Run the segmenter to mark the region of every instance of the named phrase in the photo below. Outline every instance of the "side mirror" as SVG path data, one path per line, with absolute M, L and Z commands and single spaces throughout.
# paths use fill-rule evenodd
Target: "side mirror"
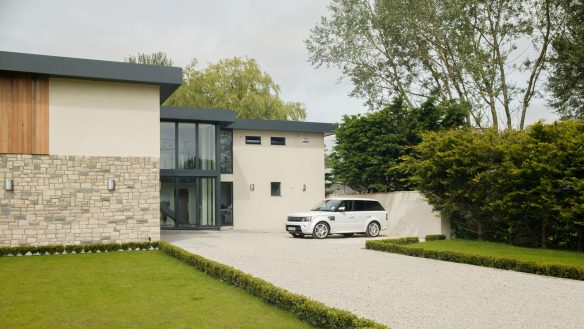
M 337 210 L 339 212 L 344 212 L 346 208 L 344 206 L 340 206 Z

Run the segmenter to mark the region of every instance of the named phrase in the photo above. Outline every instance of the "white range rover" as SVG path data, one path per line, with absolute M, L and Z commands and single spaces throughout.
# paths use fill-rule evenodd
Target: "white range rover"
M 293 236 L 299 238 L 310 235 L 319 239 L 323 239 L 332 234 L 342 234 L 346 236 L 351 236 L 356 233 L 363 233 L 370 237 L 374 237 L 378 236 L 381 230 L 387 229 L 388 216 L 386 211 L 378 201 L 373 199 L 347 198 L 332 198 L 324 200 L 310 211 L 306 212 L 290 214 L 287 219 L 285 227 L 287 232 Z

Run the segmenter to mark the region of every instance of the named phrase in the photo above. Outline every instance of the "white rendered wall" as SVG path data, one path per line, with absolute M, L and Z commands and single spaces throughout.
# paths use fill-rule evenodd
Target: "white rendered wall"
M 325 197 L 324 186 L 324 139 L 322 133 L 301 133 L 233 130 L 233 174 L 222 174 L 221 181 L 233 181 L 234 196 L 234 228 L 238 229 L 271 232 L 284 230 L 285 221 L 288 214 L 294 212 L 306 211 Z M 270 182 L 281 182 L 281 196 L 271 196 Z M 251 145 L 245 144 L 245 136 L 261 136 L 262 145 Z M 286 137 L 286 146 L 271 145 L 269 139 L 273 137 Z M 254 191 L 250 191 L 250 184 L 254 184 Z M 306 191 L 302 191 L 302 184 L 306 184 Z
M 383 231 L 382 234 L 391 237 L 401 237 L 416 236 L 423 239 L 426 235 L 435 234 L 443 234 L 450 238 L 450 225 L 449 221 L 442 219 L 438 213 L 432 211 L 432 208 L 420 193 L 416 191 L 402 191 L 398 192 L 365 194 L 341 195 L 337 197 L 353 197 L 370 198 L 378 200 L 384 207 L 387 211 L 389 216 L 389 225 L 387 231 Z
M 160 124 L 159 87 L 150 85 L 54 78 L 49 79 L 49 153 L 55 155 L 125 156 L 142 156 L 159 158 Z

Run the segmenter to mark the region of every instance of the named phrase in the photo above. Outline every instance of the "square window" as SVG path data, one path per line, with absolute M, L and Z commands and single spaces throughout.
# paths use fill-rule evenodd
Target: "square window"
M 271 137 L 271 145 L 286 145 L 286 142 L 285 137 Z
M 246 144 L 251 144 L 260 145 L 261 143 L 261 137 L 259 136 L 246 136 L 245 139 Z
M 271 196 L 281 196 L 281 183 L 279 182 L 271 182 Z

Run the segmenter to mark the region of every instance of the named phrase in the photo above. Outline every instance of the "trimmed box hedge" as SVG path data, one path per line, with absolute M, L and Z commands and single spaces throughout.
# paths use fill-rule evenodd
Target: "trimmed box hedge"
M 270 304 L 274 305 L 315 326 L 322 328 L 338 329 L 353 328 L 388 328 L 374 321 L 358 317 L 352 313 L 344 310 L 330 307 L 301 295 L 295 294 L 278 287 L 264 280 L 252 276 L 234 268 L 188 252 L 161 240 L 160 245 L 161 250 L 211 276 L 246 291 Z
M 16 256 L 21 255 L 23 256 L 29 253 L 33 255 L 61 254 L 65 253 L 69 254 L 74 253 L 83 253 L 110 252 L 124 250 L 144 250 L 157 249 L 159 246 L 159 242 L 130 242 L 126 243 L 93 244 L 65 245 L 28 246 L 0 247 L 0 256 Z
M 553 264 L 545 265 L 508 258 L 478 255 L 469 254 L 451 251 L 440 251 L 409 247 L 402 242 L 403 239 L 385 239 L 383 240 L 370 240 L 366 241 L 366 248 L 369 249 L 418 257 L 482 266 L 528 273 L 578 280 L 584 280 L 584 269 L 575 266 L 559 265 Z
M 436 234 L 434 235 L 426 235 L 425 237 L 425 241 L 431 241 L 442 240 L 446 240 L 446 236 L 441 234 Z

